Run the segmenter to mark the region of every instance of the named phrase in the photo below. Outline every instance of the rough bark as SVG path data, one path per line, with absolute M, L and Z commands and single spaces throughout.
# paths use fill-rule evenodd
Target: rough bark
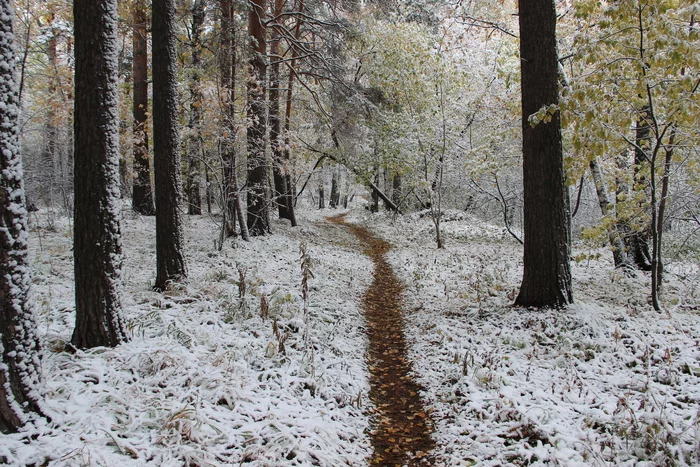
M 178 115 L 176 35 L 175 26 L 175 0 L 152 0 L 153 88 L 154 161 L 156 194 L 156 238 L 157 272 L 154 286 L 155 290 L 163 290 L 172 282 L 180 282 L 187 278 L 187 269 L 183 252 L 183 241 L 182 218 L 180 207 L 182 196 L 180 165 L 178 123 Z
M 205 13 L 203 0 L 195 0 L 192 10 L 191 37 L 192 55 L 189 89 L 190 95 L 189 124 L 187 180 L 188 214 L 193 215 L 201 215 L 202 210 L 201 189 L 201 166 L 200 162 L 202 145 L 201 140 L 202 93 L 200 88 L 201 84 L 201 34 Z
M 148 21 L 145 0 L 136 0 L 134 4 L 133 17 L 133 70 L 132 74 L 133 82 L 133 162 L 134 180 L 132 194 L 132 206 L 134 211 L 142 215 L 153 216 L 155 212 L 150 171 L 148 131 L 146 127 L 148 103 L 148 78 L 147 33 Z
M 28 215 L 24 192 L 22 162 L 19 150 L 19 89 L 14 65 L 15 57 L 12 7 L 10 0 L 0 0 L 0 62 L 10 65 L 0 69 L 0 143 L 0 253 L 0 351 L 2 358 L 0 365 L 0 432 L 7 433 L 18 431 L 30 418 L 30 413 L 41 413 L 37 392 L 40 381 L 38 347 L 33 301 L 31 297 L 31 278 L 29 266 L 28 237 Z
M 613 206 L 609 198 L 608 193 L 600 166 L 597 160 L 593 159 L 589 164 L 590 170 L 595 186 L 600 208 L 603 216 L 610 216 L 613 212 Z M 608 235 L 613 254 L 614 264 L 616 268 L 623 267 L 632 267 L 627 256 L 625 246 L 616 223 L 608 227 Z
M 247 116 L 248 120 L 247 137 L 248 157 L 247 188 L 247 224 L 250 235 L 255 236 L 265 235 L 270 232 L 269 213 L 270 196 L 268 186 L 268 165 L 265 149 L 265 139 L 267 128 L 267 121 L 265 95 L 265 87 L 267 66 L 266 61 L 266 40 L 265 13 L 267 9 L 267 0 L 254 0 L 249 15 L 249 34 L 252 55 L 249 64 L 249 75 L 247 85 Z
M 270 54 L 271 58 L 269 95 L 270 107 L 269 113 L 270 139 L 272 154 L 274 190 L 275 200 L 278 207 L 278 214 L 280 219 L 290 219 L 287 191 L 288 192 L 284 154 L 284 141 L 281 133 L 280 76 L 280 62 L 282 58 L 280 54 L 280 41 L 281 37 L 279 29 L 281 25 L 272 28 L 273 36 L 270 45 Z M 283 11 L 284 0 L 274 0 L 273 18 L 280 18 Z
M 76 0 L 74 4 L 75 68 L 75 118 L 74 122 L 75 144 L 75 167 L 74 256 L 76 311 L 76 325 L 71 342 L 77 348 L 88 348 L 100 346 L 115 346 L 126 339 L 124 324 L 120 316 L 121 304 L 121 260 L 119 154 L 117 49 L 118 45 L 117 16 L 117 0 L 99 2 Z
M 570 265 L 570 211 L 563 164 L 560 118 L 558 110 L 554 111 L 549 122 L 542 122 L 534 126 L 530 125 L 529 117 L 545 106 L 558 105 L 558 65 L 556 43 L 556 12 L 553 0 L 520 0 L 519 7 L 521 66 L 522 76 L 523 181 L 524 185 L 524 265 L 522 286 L 515 303 L 520 306 L 557 307 L 572 303 L 573 299 Z

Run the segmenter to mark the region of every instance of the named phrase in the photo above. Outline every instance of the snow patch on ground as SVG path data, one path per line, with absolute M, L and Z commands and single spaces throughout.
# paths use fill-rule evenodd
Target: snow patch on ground
M 274 235 L 248 241 L 228 240 L 220 252 L 214 247 L 218 232 L 215 222 L 207 217 L 188 217 L 185 228 L 190 276 L 188 283 L 161 294 L 149 290 L 155 275 L 154 218 L 126 215 L 123 223 L 125 259 L 124 282 L 125 317 L 132 340 L 114 349 L 101 348 L 73 353 L 66 351 L 74 323 L 70 221 L 65 218 L 54 219 L 52 229 L 34 227 L 33 246 L 35 289 L 40 303 L 39 326 L 44 346 L 45 392 L 53 423 L 43 423 L 26 433 L 2 437 L 0 459 L 10 465 L 43 464 L 55 465 L 184 465 L 318 466 L 363 465 L 371 450 L 365 406 L 369 389 L 364 359 L 366 344 L 363 318 L 358 307 L 359 297 L 368 283 L 372 263 L 353 248 L 351 236 L 331 227 L 312 212 L 301 228 L 293 229 L 280 222 L 274 223 Z M 301 295 L 300 246 L 303 242 L 312 261 L 309 302 L 305 308 Z M 267 316 L 261 316 L 262 296 L 268 301 Z M 47 223 L 37 215 L 41 227 Z
M 648 303 L 649 276 L 640 272 L 629 275 L 613 269 L 609 252 L 580 245 L 573 251 L 579 262 L 572 262 L 576 303 L 565 310 L 531 310 L 510 308 L 520 283 L 522 248 L 508 235 L 498 235 L 498 228 L 475 221 L 468 216 L 443 222 L 446 250 L 435 249 L 433 225 L 428 217 L 408 216 L 402 218 L 357 213 L 353 220 L 368 225 L 396 246 L 388 257 L 406 286 L 408 313 L 406 323 L 415 375 L 426 389 L 424 397 L 437 425 L 438 456 L 445 465 L 697 465 L 700 461 L 700 318 L 697 296 L 697 264 L 682 263 L 668 268 L 664 299 L 672 314 L 656 314 Z

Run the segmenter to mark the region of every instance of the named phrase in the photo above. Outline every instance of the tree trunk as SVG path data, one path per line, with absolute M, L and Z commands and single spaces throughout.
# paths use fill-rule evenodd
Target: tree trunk
M 155 215 L 150 169 L 148 132 L 146 127 L 148 103 L 148 88 L 147 25 L 148 21 L 145 0 L 136 0 L 134 4 L 133 29 L 133 134 L 134 138 L 133 155 L 133 169 L 135 178 L 132 193 L 132 207 L 138 214 L 150 216 Z
M 265 151 L 265 139 L 267 127 L 265 92 L 266 68 L 266 39 L 265 14 L 267 7 L 267 0 L 254 0 L 249 15 L 249 32 L 252 55 L 249 64 L 249 70 L 247 103 L 247 117 L 249 122 L 247 130 L 248 162 L 247 185 L 248 189 L 247 204 L 247 222 L 249 234 L 253 236 L 265 235 L 270 232 L 269 213 L 268 164 Z
M 556 14 L 554 0 L 520 0 L 519 9 L 522 86 L 523 172 L 524 192 L 524 265 L 522 286 L 515 303 L 520 306 L 559 307 L 573 302 L 570 266 L 570 212 L 568 194 L 565 183 L 559 110 L 554 110 L 550 115 L 552 120 L 532 126 L 528 118 L 545 106 L 558 106 L 558 65 L 556 42 Z
M 223 193 L 224 224 L 225 236 L 232 236 L 236 234 L 235 223 L 238 213 L 238 206 L 240 202 L 239 190 L 237 180 L 237 157 L 235 144 L 237 130 L 236 126 L 235 87 L 237 59 L 235 40 L 235 24 L 232 0 L 220 0 L 221 16 L 221 49 L 219 53 L 219 63 L 222 93 L 223 115 L 225 126 L 224 136 L 222 137 Z M 249 239 L 245 222 L 241 226 L 241 235 L 244 240 Z
M 281 133 L 280 76 L 280 62 L 282 58 L 280 54 L 281 24 L 279 24 L 280 18 L 283 11 L 284 0 L 274 0 L 273 18 L 276 18 L 273 27 L 273 38 L 271 42 L 271 55 L 269 96 L 270 104 L 269 116 L 270 128 L 270 141 L 272 152 L 274 187 L 275 200 L 278 207 L 278 214 L 280 219 L 290 219 L 288 200 L 288 192 L 284 154 L 284 141 Z
M 379 197 L 380 199 L 379 193 L 380 191 L 377 186 L 379 182 L 379 175 L 377 170 L 374 182 L 371 186 L 372 190 L 371 193 L 371 197 L 370 212 L 375 213 L 379 211 Z
M 609 199 L 602 173 L 599 165 L 596 159 L 590 161 L 589 165 L 592 177 L 594 182 L 599 203 L 603 216 L 608 216 L 612 214 L 613 209 L 611 201 Z M 632 267 L 626 253 L 624 244 L 616 223 L 614 223 L 608 227 L 608 235 L 613 254 L 614 264 L 616 268 L 623 267 Z
M 295 184 L 293 182 L 291 167 L 292 167 L 291 159 L 290 144 L 291 119 L 293 98 L 293 89 L 295 73 L 296 60 L 298 56 L 297 48 L 292 47 L 292 59 L 290 64 L 287 88 L 287 93 L 285 109 L 284 136 L 284 142 L 283 159 L 287 169 L 285 175 L 287 190 L 285 204 L 290 221 L 292 226 L 297 226 L 297 222 L 295 214 L 295 208 L 297 196 Z M 294 35 L 295 43 L 299 41 L 301 31 L 302 15 L 304 11 L 304 0 L 299 0 L 299 5 L 298 9 L 299 15 L 296 22 Z
M 321 209 L 325 209 L 325 194 L 324 183 L 322 174 L 323 173 L 319 174 L 319 183 L 318 187 L 319 199 L 318 208 Z
M 188 151 L 187 183 L 188 215 L 201 215 L 201 166 L 200 162 L 202 145 L 201 140 L 201 121 L 202 93 L 200 88 L 201 84 L 201 48 L 200 39 L 205 13 L 203 0 L 195 0 L 192 10 L 191 41 L 192 45 L 192 59 L 189 90 L 190 94 L 190 105 Z
M 334 209 L 338 207 L 340 203 L 340 186 L 339 169 L 337 166 L 332 168 L 331 190 L 330 197 L 329 207 Z
M 644 151 L 649 149 L 651 143 L 650 110 L 647 105 L 641 110 L 641 119 L 636 122 L 635 134 L 634 183 L 633 189 L 636 191 L 643 191 L 648 194 L 648 181 L 646 171 L 648 170 L 649 164 Z M 640 221 L 644 227 L 632 230 L 626 238 L 626 242 L 631 257 L 638 268 L 645 271 L 649 271 L 652 269 L 651 260 L 651 255 L 649 249 L 649 238 L 652 227 L 648 221 Z M 649 195 L 645 194 L 644 199 L 649 199 Z
M 53 202 L 53 192 L 56 187 L 57 178 L 57 172 L 56 168 L 58 164 L 59 131 L 57 125 L 57 115 L 56 111 L 57 105 L 53 102 L 49 102 L 46 109 L 44 128 L 42 155 L 43 171 L 42 181 L 40 191 L 40 196 L 43 200 L 46 206 L 52 206 Z M 46 44 L 46 53 L 48 64 L 48 92 L 51 99 L 58 99 L 57 66 L 57 32 L 53 25 L 55 18 L 55 14 L 51 12 L 50 16 L 51 34 Z
M 76 325 L 71 342 L 77 348 L 88 348 L 100 346 L 115 346 L 126 339 L 124 324 L 120 316 L 121 304 L 121 265 L 122 259 L 120 226 L 119 189 L 118 66 L 117 61 L 118 33 L 117 0 L 95 2 L 88 0 L 76 0 L 74 4 L 75 68 L 75 169 L 74 254 L 76 313 Z
M 176 11 L 175 0 L 152 0 L 153 86 L 154 165 L 156 188 L 156 236 L 157 272 L 154 286 L 155 290 L 165 290 L 169 283 L 184 281 L 187 276 L 187 269 L 183 252 L 183 232 L 181 210 L 182 193 L 179 150 L 178 115 L 176 33 L 175 29 Z
M 22 162 L 19 150 L 18 110 L 20 106 L 16 73 L 13 24 L 13 12 L 10 0 L 0 0 L 0 61 L 8 66 L 0 68 L 0 121 L 4 122 L 0 130 L 0 233 L 0 290 L 0 351 L 2 355 L 0 366 L 0 433 L 17 432 L 30 418 L 30 413 L 41 413 L 38 395 L 40 384 L 39 340 L 37 335 L 33 301 L 30 294 L 31 280 L 27 239 L 28 235 L 28 216 L 22 174 Z
M 401 204 L 402 192 L 402 179 L 401 174 L 397 173 L 393 176 L 392 187 L 392 202 L 397 206 Z

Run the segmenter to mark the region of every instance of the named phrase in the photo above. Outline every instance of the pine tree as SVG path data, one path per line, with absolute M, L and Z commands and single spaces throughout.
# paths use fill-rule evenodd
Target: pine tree
M 264 235 L 270 231 L 269 218 L 269 204 L 270 198 L 268 184 L 268 165 L 265 150 L 265 138 L 267 127 L 265 92 L 266 70 L 266 38 L 265 15 L 267 7 L 267 0 L 254 0 L 249 15 L 249 34 L 251 38 L 252 55 L 250 61 L 250 75 L 248 81 L 248 105 L 247 114 L 249 122 L 247 132 L 248 156 L 248 177 L 247 222 L 249 233 L 253 236 Z
M 74 266 L 75 270 L 76 325 L 72 338 L 73 345 L 79 348 L 102 346 L 115 346 L 126 339 L 124 324 L 119 314 L 121 307 L 121 261 L 119 153 L 117 4 L 116 0 L 97 2 L 89 0 L 76 0 L 74 4 L 75 68 L 75 118 L 74 122 L 75 160 Z
M 18 139 L 19 92 L 15 67 L 15 56 L 13 24 L 13 12 L 10 0 L 0 0 L 0 64 L 0 97 L 2 104 L 0 108 L 0 176 L 0 351 L 2 358 L 0 365 L 0 432 L 6 433 L 17 431 L 28 419 L 28 412 L 40 413 L 37 389 L 40 377 L 39 372 L 38 343 L 33 304 L 30 291 L 31 280 L 28 257 L 28 215 L 24 191 L 22 164 Z
M 175 22 L 175 0 L 154 0 L 152 4 L 153 80 L 153 107 L 154 159 L 156 198 L 156 232 L 157 272 L 154 289 L 163 291 L 170 282 L 179 282 L 187 278 L 187 269 L 183 252 L 183 239 L 182 216 L 180 209 L 182 194 L 179 147 L 177 77 L 176 66 L 177 60 Z
M 564 171 L 558 91 L 558 64 L 556 42 L 556 12 L 553 0 L 519 0 L 520 41 L 522 88 L 523 171 L 524 193 L 524 268 L 521 289 L 515 303 L 520 306 L 559 307 L 573 302 L 570 265 L 570 209 Z M 541 112 L 545 108 L 545 115 L 537 122 L 535 115 Z

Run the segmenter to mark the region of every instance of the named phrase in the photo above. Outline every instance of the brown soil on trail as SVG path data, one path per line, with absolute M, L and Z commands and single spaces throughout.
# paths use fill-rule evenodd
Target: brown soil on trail
M 401 296 L 403 289 L 386 258 L 391 245 L 359 226 L 345 223 L 343 215 L 328 218 L 329 222 L 346 226 L 365 245 L 365 252 L 372 260 L 375 266 L 373 282 L 363 296 L 363 307 L 368 326 L 369 348 L 368 362 L 370 373 L 370 396 L 377 410 L 372 440 L 374 451 L 370 466 L 433 466 L 430 454 L 435 442 L 431 439 L 432 428 L 429 416 L 425 411 L 419 393 L 423 389 L 410 377 L 410 365 L 407 359 L 407 345 L 403 334 Z

